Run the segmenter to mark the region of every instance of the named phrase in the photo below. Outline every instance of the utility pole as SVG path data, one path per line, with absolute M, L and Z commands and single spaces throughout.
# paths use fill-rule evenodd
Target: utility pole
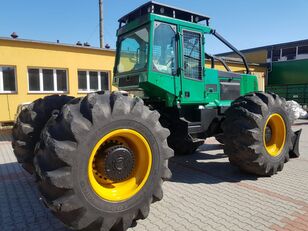
M 99 0 L 99 19 L 100 35 L 100 48 L 104 48 L 104 24 L 103 9 L 103 0 Z

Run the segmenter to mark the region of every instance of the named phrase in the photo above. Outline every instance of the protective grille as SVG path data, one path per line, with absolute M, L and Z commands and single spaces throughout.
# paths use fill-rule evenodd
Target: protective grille
M 137 74 L 136 76 L 122 77 L 119 78 L 119 87 L 137 86 L 139 83 L 139 77 Z
M 184 51 L 184 71 L 185 77 L 202 80 L 202 73 L 201 52 L 201 34 L 188 31 L 183 31 L 183 39 L 184 47 L 183 45 Z

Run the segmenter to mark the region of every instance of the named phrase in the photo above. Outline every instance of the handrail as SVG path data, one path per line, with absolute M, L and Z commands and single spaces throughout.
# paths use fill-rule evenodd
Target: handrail
M 208 55 L 210 54 L 205 53 L 206 57 L 210 59 L 211 59 L 211 68 L 215 68 L 215 64 L 214 60 L 218 60 L 220 63 L 221 61 L 221 63 L 228 72 L 231 72 L 231 70 L 225 61 L 221 58 L 213 55 Z
M 244 64 L 246 69 L 246 73 L 249 74 L 251 73 L 249 68 L 248 63 L 244 55 L 230 43 L 224 38 L 215 30 L 212 29 L 210 33 L 212 34 L 219 40 L 232 50 L 239 56 L 240 56 L 243 61 Z

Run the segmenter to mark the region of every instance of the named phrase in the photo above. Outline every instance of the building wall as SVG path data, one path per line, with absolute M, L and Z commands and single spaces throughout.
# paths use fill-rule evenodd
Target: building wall
M 308 84 L 308 61 L 307 59 L 305 60 L 296 60 L 277 62 L 273 62 L 272 65 L 272 71 L 269 72 L 268 77 L 268 86 L 275 85 L 297 84 Z
M 290 89 L 282 85 L 308 85 L 308 39 L 305 40 L 297 41 L 286 43 L 278 44 L 245 50 L 242 51 L 242 52 L 250 63 L 255 63 L 268 66 L 269 70 L 265 72 L 265 81 L 267 89 L 276 89 L 276 86 L 279 85 L 285 89 Z M 236 57 L 236 54 L 232 53 L 226 53 L 222 54 L 219 54 L 219 56 Z
M 1 122 L 14 120 L 14 116 L 16 112 L 17 106 L 21 103 L 30 102 L 49 94 L 31 93 L 28 92 L 28 67 L 47 68 L 58 68 L 67 70 L 68 82 L 68 94 L 77 97 L 83 96 L 85 94 L 78 93 L 78 82 L 77 69 L 108 71 L 110 74 L 110 79 L 109 83 L 111 89 L 112 77 L 112 72 L 114 64 L 114 59 L 115 53 L 112 51 L 88 48 L 50 44 L 9 40 L 0 40 L 0 66 L 14 66 L 16 71 L 17 93 L 0 94 L 0 120 Z
M 244 55 L 249 63 L 253 63 L 262 64 L 267 62 L 267 57 L 268 53 L 267 49 L 261 49 L 259 50 L 248 51 L 243 52 Z M 226 57 L 238 58 L 240 57 L 236 54 L 233 53 L 226 55 Z
M 267 62 L 267 59 L 268 51 L 265 49 L 261 50 L 257 50 L 252 52 L 245 52 L 244 54 L 247 59 L 247 61 L 251 63 L 255 63 L 262 64 Z

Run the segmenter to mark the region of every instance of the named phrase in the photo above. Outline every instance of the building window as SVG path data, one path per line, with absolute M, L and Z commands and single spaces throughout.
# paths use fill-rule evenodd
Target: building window
M 296 47 L 292 47 L 294 48 L 286 48 L 282 49 L 282 57 L 286 57 L 288 61 L 289 60 L 292 60 L 296 58 Z
M 274 49 L 272 55 L 272 61 L 278 61 L 280 59 L 281 55 L 281 49 Z
M 16 78 L 15 69 L 14 67 L 4 66 L 0 66 L 0 93 L 15 93 L 16 91 Z
M 272 50 L 268 50 L 267 53 L 267 59 L 271 59 L 272 57 Z
M 57 85 L 57 89 L 61 91 L 68 91 L 67 84 L 67 77 L 66 70 L 56 70 L 56 74 L 57 78 L 56 77 Z
M 61 93 L 67 92 L 68 88 L 67 87 L 67 74 L 66 70 L 56 69 L 51 69 L 33 68 L 29 68 L 28 72 L 29 92 L 56 93 L 54 92 Z
M 97 72 L 91 71 L 89 72 L 90 82 L 90 91 L 94 91 L 100 89 L 98 85 L 98 77 L 99 73 Z
M 93 71 L 79 70 L 78 73 L 78 91 L 81 92 L 89 92 L 105 90 L 109 90 L 109 74 L 108 72 L 100 71 Z
M 308 54 L 308 46 L 302 46 L 298 47 L 298 55 L 307 54 Z

